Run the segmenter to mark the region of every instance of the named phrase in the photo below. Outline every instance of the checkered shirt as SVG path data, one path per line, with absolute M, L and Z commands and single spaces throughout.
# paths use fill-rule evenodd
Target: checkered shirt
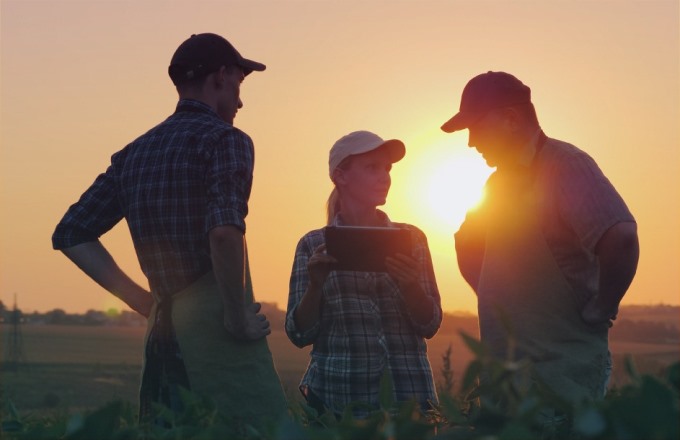
M 394 387 L 394 398 L 398 401 L 415 400 L 425 407 L 428 401 L 436 402 L 437 398 L 425 340 L 436 333 L 441 323 L 442 315 L 440 299 L 426 238 L 423 232 L 411 225 L 391 222 L 383 212 L 386 226 L 409 229 L 412 233 L 413 255 L 420 265 L 419 282 L 425 294 L 423 300 L 430 303 L 434 313 L 431 321 L 422 326 L 414 320 L 404 302 L 397 284 L 387 273 L 379 273 L 344 271 L 331 271 L 324 285 L 320 320 L 305 333 L 297 329 L 293 315 L 309 283 L 307 263 L 315 248 L 324 243 L 323 229 L 311 231 L 301 238 L 297 246 L 291 276 L 285 328 L 288 336 L 295 345 L 302 347 L 313 344 L 310 362 L 299 387 L 304 395 L 308 389 L 321 399 L 325 406 L 339 414 L 350 402 L 362 402 L 374 407 L 378 406 L 379 384 L 383 373 L 390 374 Z M 363 408 L 355 408 L 354 415 L 361 416 L 368 412 Z M 338 216 L 333 224 L 342 224 Z
M 207 232 L 219 225 L 233 225 L 244 231 L 253 174 L 254 152 L 252 141 L 246 134 L 226 123 L 206 104 L 192 100 L 180 100 L 173 115 L 112 156 L 111 163 L 106 172 L 100 175 L 75 204 L 70 207 L 54 232 L 53 248 L 61 249 L 96 240 L 125 217 L 128 224 L 141 267 L 148 279 L 151 290 L 155 295 L 163 297 L 185 288 L 212 268 Z

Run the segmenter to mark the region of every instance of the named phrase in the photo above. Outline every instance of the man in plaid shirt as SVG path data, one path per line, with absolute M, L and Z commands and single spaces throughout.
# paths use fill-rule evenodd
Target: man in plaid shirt
M 240 85 L 247 74 L 266 69 L 263 64 L 243 58 L 229 42 L 220 36 L 208 33 L 193 35 L 179 46 L 172 58 L 168 71 L 180 98 L 174 114 L 112 156 L 110 165 L 67 212 L 53 234 L 53 247 L 60 250 L 96 282 L 141 314 L 149 318 L 141 392 L 140 414 L 148 417 L 153 401 L 181 411 L 180 386 L 210 396 L 224 413 L 245 419 L 262 416 L 277 417 L 286 410 L 285 400 L 265 339 L 270 332 L 269 322 L 259 311 L 259 304 L 253 302 L 245 246 L 245 221 L 252 182 L 254 151 L 250 137 L 233 126 L 233 119 L 241 106 Z M 98 238 L 124 218 L 127 222 L 141 267 L 149 282 L 150 293 L 130 279 L 118 266 Z M 265 408 L 258 408 L 264 393 L 271 404 Z
M 342 138 L 330 149 L 329 172 L 335 188 L 329 200 L 328 224 L 336 226 L 358 226 L 400 228 L 410 231 L 412 246 L 411 255 L 398 255 L 385 259 L 387 272 L 369 272 L 333 270 L 334 257 L 326 253 L 324 230 L 318 229 L 305 234 L 298 243 L 292 270 L 285 328 L 290 340 L 299 347 L 313 344 L 310 363 L 299 387 L 310 406 L 322 413 L 326 408 L 338 416 L 352 403 L 354 416 L 363 417 L 377 407 L 381 378 L 386 375 L 392 380 L 394 400 L 402 402 L 415 400 L 426 411 L 437 399 L 425 339 L 433 337 L 441 325 L 442 313 L 440 299 L 426 238 L 422 231 L 411 225 L 393 222 L 375 206 L 384 204 L 391 182 L 389 173 L 392 165 L 405 155 L 405 146 L 398 140 L 384 141 L 375 134 L 360 130 Z

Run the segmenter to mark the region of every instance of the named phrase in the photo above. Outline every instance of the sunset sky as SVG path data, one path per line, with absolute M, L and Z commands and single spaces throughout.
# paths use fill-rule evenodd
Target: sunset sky
M 393 220 L 416 224 L 428 235 L 444 309 L 476 311 L 476 298 L 458 272 L 452 236 L 467 210 L 480 196 L 481 186 L 491 171 L 467 144 L 467 131 L 446 135 L 438 127 L 457 111 L 462 88 L 471 77 L 489 70 L 509 71 L 530 86 L 541 124 L 547 135 L 572 143 L 591 154 L 629 205 L 639 224 L 641 257 L 637 275 L 623 304 L 680 304 L 680 55 L 678 1 L 471 1 L 329 1 L 239 0 L 229 1 L 86 0 L 0 0 L 0 299 L 11 307 L 15 293 L 24 312 L 61 308 L 71 313 L 122 307 L 121 303 L 91 281 L 51 245 L 51 233 L 66 210 L 107 165 L 112 154 L 173 112 L 177 97 L 166 70 L 175 48 L 192 33 L 213 32 L 226 36 L 244 56 L 267 64 L 267 71 L 250 75 L 242 85 L 243 107 L 234 123 L 254 139 L 257 161 L 246 229 L 256 298 L 285 307 L 295 244 L 305 232 L 323 226 L 325 202 L 332 187 L 327 172 L 328 151 L 334 141 L 348 132 L 363 129 L 406 142 L 407 156 L 392 169 L 393 184 L 385 210 Z M 146 287 L 124 221 L 101 239 L 124 269 Z

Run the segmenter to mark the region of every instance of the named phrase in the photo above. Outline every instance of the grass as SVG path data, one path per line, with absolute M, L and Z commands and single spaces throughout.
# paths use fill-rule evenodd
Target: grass
M 20 412 L 41 413 L 63 409 L 74 411 L 98 407 L 115 398 L 136 403 L 141 365 L 144 328 L 134 327 L 35 326 L 24 326 L 22 330 L 23 346 L 26 363 L 18 372 L 0 371 L 0 389 L 3 397 L 10 397 Z M 675 345 L 615 342 L 611 343 L 615 359 L 614 385 L 621 386 L 627 382 L 622 359 L 625 354 L 633 354 L 640 373 L 659 374 L 661 370 L 671 363 L 680 359 L 680 348 Z M 290 399 L 301 399 L 297 387 L 309 359 L 309 348 L 299 349 L 290 343 L 283 331 L 274 331 L 268 340 L 283 385 Z M 451 345 L 451 366 L 454 384 L 459 384 L 465 368 L 474 357 L 457 334 L 439 334 L 428 342 L 429 356 L 437 384 L 445 382 L 442 374 L 443 356 Z M 7 336 L 8 326 L 0 326 L 3 342 Z
M 2 371 L 2 395 L 9 398 L 21 412 L 36 413 L 40 414 L 66 408 L 70 411 L 82 411 L 97 407 L 113 399 L 120 399 L 136 403 L 138 390 L 140 369 L 139 365 L 119 364 L 62 363 L 30 363 L 27 368 L 16 372 Z

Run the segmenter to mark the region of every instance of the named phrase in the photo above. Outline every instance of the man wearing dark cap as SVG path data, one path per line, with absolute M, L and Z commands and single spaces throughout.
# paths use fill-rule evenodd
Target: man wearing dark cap
M 181 387 L 214 400 L 220 414 L 233 420 L 256 424 L 278 419 L 286 412 L 287 406 L 266 339 L 271 330 L 268 321 L 253 298 L 244 234 L 253 174 L 254 153 L 252 139 L 233 125 L 233 119 L 241 106 L 240 84 L 250 72 L 266 70 L 263 64 L 244 58 L 226 39 L 214 34 L 206 33 L 192 36 L 181 44 L 173 55 L 168 71 L 180 97 L 175 112 L 165 120 L 112 156 L 110 165 L 68 210 L 53 234 L 53 247 L 60 250 L 96 282 L 148 319 L 140 399 L 140 417 L 148 419 L 152 414 L 152 403 L 161 403 L 176 411 L 182 411 Z M 149 282 L 150 292 L 137 284 L 122 271 L 98 239 L 123 218 L 127 221 L 141 267 Z
M 441 127 L 447 132 L 469 129 L 469 147 L 476 148 L 490 167 L 497 167 L 486 183 L 484 200 L 478 208 L 470 211 L 454 238 L 460 271 L 477 295 L 481 339 L 496 357 L 528 357 L 534 362 L 535 383 L 572 402 L 603 397 L 612 366 L 608 346 L 608 329 L 617 314 L 618 306 L 636 272 L 639 252 L 636 222 L 620 196 L 589 155 L 572 145 L 546 136 L 540 128 L 532 101 L 530 89 L 514 76 L 503 72 L 487 72 L 472 78 L 463 90 L 459 112 Z M 510 340 L 517 344 L 512 352 L 508 349 Z

